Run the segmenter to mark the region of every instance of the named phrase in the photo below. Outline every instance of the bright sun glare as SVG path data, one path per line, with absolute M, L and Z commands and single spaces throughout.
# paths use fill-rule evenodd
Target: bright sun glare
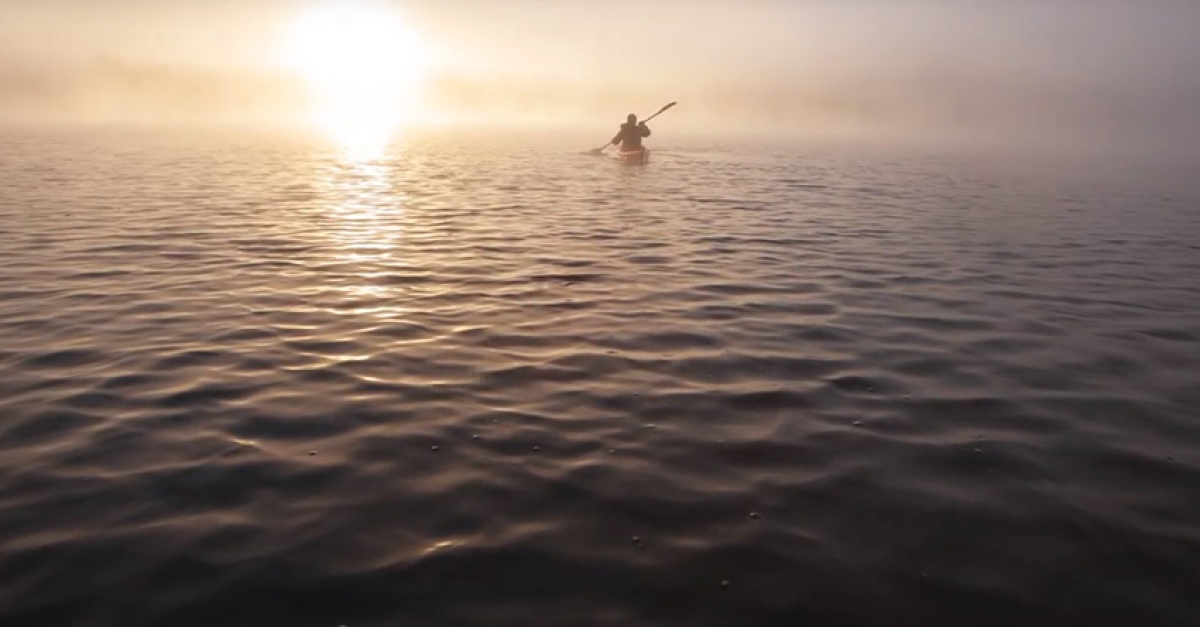
M 391 7 L 379 0 L 326 0 L 314 4 L 297 16 L 287 34 L 284 48 L 285 62 L 306 81 L 314 96 L 314 122 L 344 145 L 352 148 L 385 144 L 398 127 L 412 118 L 427 59 L 422 43 Z

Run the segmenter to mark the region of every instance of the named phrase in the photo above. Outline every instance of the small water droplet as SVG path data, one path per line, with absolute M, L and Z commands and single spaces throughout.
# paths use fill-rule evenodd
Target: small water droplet
M 317 455 L 317 451 L 315 450 L 310 450 L 308 453 L 309 456 L 315 456 Z
M 474 440 L 477 440 L 481 437 L 477 434 L 472 434 L 471 438 Z
M 731 584 L 729 580 L 722 580 L 720 585 L 722 586 L 720 587 L 726 588 L 730 586 Z
M 611 455 L 616 454 L 616 449 L 609 449 L 608 452 Z
M 865 426 L 864 425 L 863 421 L 854 421 L 852 426 L 859 427 Z
M 644 426 L 647 429 L 654 429 L 656 428 L 656 424 L 652 423 L 650 423 Z
M 536 451 L 540 451 L 540 446 L 536 446 L 536 444 L 533 448 L 533 451 L 538 452 Z
M 761 516 L 761 514 L 757 512 L 751 512 L 750 514 L 750 518 L 755 519 L 759 519 Z
M 983 451 L 979 448 L 974 448 L 974 453 L 977 454 L 981 454 L 982 452 Z
M 431 447 L 431 451 L 436 452 L 438 452 L 440 449 L 441 448 L 437 445 L 432 445 Z
M 636 544 L 641 544 L 643 539 L 639 536 L 635 535 L 633 536 L 632 537 L 632 542 Z

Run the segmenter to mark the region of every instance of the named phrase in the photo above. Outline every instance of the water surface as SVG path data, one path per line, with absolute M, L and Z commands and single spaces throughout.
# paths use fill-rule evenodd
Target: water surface
M 378 154 L 251 135 L 8 132 L 0 159 L 0 620 L 12 625 L 330 626 L 439 625 L 1180 625 L 1200 622 L 1194 575 L 1200 560 L 1200 215 L 1193 200 L 1148 187 L 1009 176 L 950 157 L 660 142 L 648 167 L 630 167 L 578 154 L 573 145 L 463 137 L 412 138 Z

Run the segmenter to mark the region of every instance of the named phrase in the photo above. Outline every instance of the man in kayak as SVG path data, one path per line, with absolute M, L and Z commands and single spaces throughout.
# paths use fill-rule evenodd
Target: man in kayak
M 642 138 L 648 137 L 652 134 L 645 122 L 638 122 L 636 115 L 631 113 L 627 117 L 627 122 L 621 125 L 620 130 L 611 141 L 612 145 L 620 144 L 620 150 L 624 152 L 642 151 Z

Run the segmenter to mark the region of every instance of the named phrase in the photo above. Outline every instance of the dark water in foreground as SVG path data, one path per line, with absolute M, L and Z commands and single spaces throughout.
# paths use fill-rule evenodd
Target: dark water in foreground
M 1003 180 L 957 162 L 678 146 L 660 151 L 648 168 L 626 168 L 554 147 L 522 149 L 460 141 L 414 141 L 380 157 L 263 140 L 19 135 L 0 150 L 0 625 L 330 626 L 441 625 L 1200 625 L 1200 213 L 1193 202 L 1134 187 L 1118 190 Z

